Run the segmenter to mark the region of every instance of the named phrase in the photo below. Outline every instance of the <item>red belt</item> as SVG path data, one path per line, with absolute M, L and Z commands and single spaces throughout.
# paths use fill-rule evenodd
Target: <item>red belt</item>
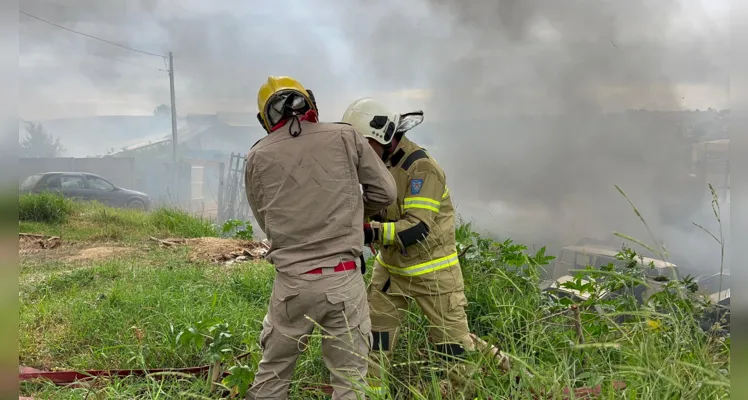
M 341 272 L 350 270 L 354 270 L 358 267 L 357 266 L 355 261 L 347 261 L 339 264 L 334 268 L 334 272 Z M 304 273 L 307 274 L 322 274 L 322 268 L 317 268 Z

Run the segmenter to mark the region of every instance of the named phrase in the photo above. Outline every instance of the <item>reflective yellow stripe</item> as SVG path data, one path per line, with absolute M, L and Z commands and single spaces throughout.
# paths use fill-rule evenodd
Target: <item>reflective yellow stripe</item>
M 404 199 L 404 204 L 406 205 L 410 203 L 417 203 L 430 204 L 436 206 L 440 206 L 440 202 L 439 201 L 424 197 L 409 197 Z
M 382 226 L 382 245 L 391 245 L 394 243 L 395 235 L 395 223 L 384 223 L 380 226 Z
M 372 392 L 372 394 L 381 395 L 385 395 L 387 394 L 387 390 L 386 387 L 378 386 L 370 386 L 370 392 Z
M 445 185 L 445 191 L 443 195 L 442 196 L 442 200 L 446 199 L 449 194 L 449 190 Z
M 424 209 L 438 213 L 439 212 L 439 208 L 433 207 L 435 206 L 416 204 L 408 204 L 410 205 L 406 205 L 402 208 L 405 210 L 410 209 Z
M 377 256 L 377 261 L 383 266 L 388 269 L 389 272 L 393 274 L 407 276 L 417 276 L 440 270 L 458 264 L 458 255 L 456 252 L 450 255 L 423 263 L 408 267 L 402 268 L 389 265 L 383 262 L 380 252 Z
M 426 209 L 438 213 L 440 206 L 440 202 L 435 200 L 423 197 L 410 197 L 404 199 L 404 204 L 403 208 L 404 210 L 416 208 Z

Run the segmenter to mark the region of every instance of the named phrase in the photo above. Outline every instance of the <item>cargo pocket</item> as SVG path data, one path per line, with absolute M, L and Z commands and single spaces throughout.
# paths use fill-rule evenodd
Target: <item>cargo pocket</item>
M 360 325 L 359 325 L 358 329 L 362 336 L 365 342 L 368 349 L 370 349 L 373 341 L 373 337 L 371 329 L 372 327 L 371 323 L 370 318 L 364 318 Z
M 267 345 L 267 341 L 271 334 L 273 330 L 273 326 L 267 320 L 267 318 L 265 318 L 262 323 L 263 328 L 260 333 L 258 340 L 260 348 L 264 353 Z
M 304 310 L 298 302 L 297 299 L 299 292 L 295 290 L 287 288 L 281 284 L 276 284 L 273 291 L 272 310 L 272 319 L 283 325 L 295 325 L 304 322 Z
M 369 315 L 367 297 L 363 287 L 350 286 L 343 289 L 327 292 L 326 296 L 329 303 L 334 306 L 332 311 L 334 316 L 330 320 L 330 328 L 335 329 L 338 333 L 342 333 L 360 325 L 363 319 Z
M 474 350 L 474 345 L 473 340 L 470 335 L 466 312 L 466 308 L 468 305 L 468 301 L 463 291 L 449 293 L 449 312 L 444 316 L 445 324 L 449 327 L 446 329 L 447 339 L 451 342 L 455 342 L 461 344 L 465 350 L 470 351 Z
M 459 291 L 450 293 L 449 298 L 449 305 L 450 311 L 454 311 L 460 309 L 464 310 L 468 306 L 468 301 L 463 291 Z

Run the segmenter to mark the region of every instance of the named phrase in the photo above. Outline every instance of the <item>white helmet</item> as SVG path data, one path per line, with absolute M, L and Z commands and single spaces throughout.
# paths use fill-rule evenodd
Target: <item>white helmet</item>
M 392 112 L 379 102 L 369 97 L 356 100 L 348 107 L 343 116 L 342 121 L 351 125 L 366 138 L 371 138 L 384 145 L 388 145 L 392 140 L 400 121 L 400 115 Z

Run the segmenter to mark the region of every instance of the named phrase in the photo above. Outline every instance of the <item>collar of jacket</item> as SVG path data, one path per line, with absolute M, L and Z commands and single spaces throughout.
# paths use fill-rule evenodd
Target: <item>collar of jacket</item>
M 390 166 L 397 166 L 401 162 L 403 158 L 407 153 L 405 149 L 411 142 L 407 139 L 404 135 L 392 153 L 387 160 L 387 164 Z

